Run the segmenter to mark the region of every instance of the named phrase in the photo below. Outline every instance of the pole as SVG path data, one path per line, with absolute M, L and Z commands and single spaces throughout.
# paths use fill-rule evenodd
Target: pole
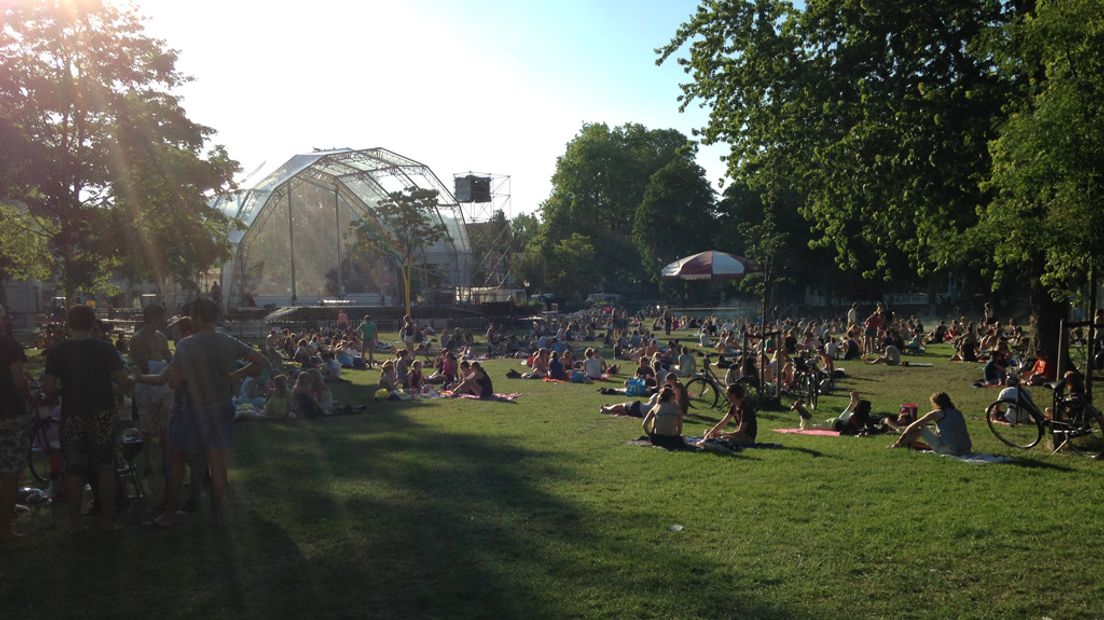
M 408 264 L 404 262 L 402 266 L 402 271 L 405 294 L 405 314 L 412 317 L 411 300 L 411 290 L 410 268 Z
M 290 183 L 286 186 L 287 196 L 288 215 L 289 237 L 289 249 L 291 277 L 291 303 L 293 306 L 297 305 L 296 276 L 295 263 L 294 229 L 292 217 L 292 203 L 291 190 Z
M 335 203 L 335 227 L 337 234 L 336 238 L 337 258 L 337 293 L 339 298 L 344 298 L 345 289 L 343 283 L 342 246 L 342 237 L 340 223 L 340 213 L 338 187 L 335 185 L 334 191 Z
M 1094 266 L 1090 265 L 1089 274 L 1090 281 L 1089 294 L 1089 321 L 1087 351 L 1087 367 L 1085 370 L 1085 382 L 1086 398 L 1091 404 L 1092 400 L 1092 392 L 1093 372 L 1095 364 L 1097 337 L 1096 313 L 1097 283 Z

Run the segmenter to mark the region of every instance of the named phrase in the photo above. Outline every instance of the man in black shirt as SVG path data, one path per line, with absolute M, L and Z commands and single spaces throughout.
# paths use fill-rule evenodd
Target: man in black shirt
M 0 541 L 16 535 L 11 528 L 17 494 L 18 479 L 25 461 L 29 446 L 29 421 L 26 407 L 31 401 L 31 392 L 22 368 L 27 359 L 22 348 L 13 338 L 0 334 Z
M 46 351 L 46 372 L 43 388 L 49 402 L 61 395 L 61 422 L 60 431 L 65 472 L 66 499 L 73 529 L 79 531 L 83 487 L 86 475 L 97 473 L 100 498 L 114 498 L 116 490 L 113 426 L 116 418 L 116 406 L 112 380 L 124 390 L 129 390 L 134 382 L 124 373 L 121 359 L 111 344 L 91 337 L 96 318 L 94 311 L 86 306 L 75 306 L 67 313 L 71 337 Z M 102 501 L 100 529 L 107 531 L 116 529 L 114 522 L 114 501 Z

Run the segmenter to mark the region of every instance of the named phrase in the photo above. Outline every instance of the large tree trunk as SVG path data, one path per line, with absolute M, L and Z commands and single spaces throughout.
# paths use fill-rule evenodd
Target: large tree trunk
M 1037 348 L 1044 353 L 1051 364 L 1056 365 L 1059 358 L 1059 336 L 1061 321 L 1068 318 L 1069 306 L 1068 301 L 1055 301 L 1047 289 L 1041 282 L 1039 276 L 1029 278 L 1029 299 L 1031 314 L 1031 325 Z M 1068 351 L 1061 352 L 1066 358 L 1061 366 L 1069 368 Z

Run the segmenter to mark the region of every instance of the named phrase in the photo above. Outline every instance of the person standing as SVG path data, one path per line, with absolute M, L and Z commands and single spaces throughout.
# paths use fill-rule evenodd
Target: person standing
M 176 351 L 170 362 L 168 380 L 171 388 L 183 391 L 183 405 L 173 417 L 169 432 L 170 447 L 173 451 L 166 494 L 165 511 L 156 521 L 157 525 L 170 527 L 175 521 L 175 508 L 189 452 L 200 450 L 205 453 L 212 481 L 212 519 L 220 527 L 224 521 L 224 508 L 227 483 L 227 452 L 234 444 L 234 424 L 233 385 L 247 376 L 255 376 L 270 363 L 261 353 L 232 337 L 215 331 L 219 310 L 212 300 L 200 298 L 193 302 L 191 310 L 193 334 L 178 342 Z M 247 365 L 239 367 L 238 360 L 246 360 Z
M 26 359 L 24 351 L 20 344 L 8 335 L 0 335 L 0 540 L 20 536 L 13 529 L 12 523 L 18 490 L 18 481 L 28 453 L 30 440 L 29 432 L 30 424 L 27 407 L 34 404 L 23 368 Z
M 378 329 L 376 325 L 373 321 L 371 315 L 365 314 L 363 321 L 357 328 L 361 335 L 362 347 L 362 357 L 367 353 L 366 363 L 366 367 L 370 368 L 374 367 L 374 351 L 376 347 L 378 336 Z
M 151 471 L 153 438 L 156 438 L 160 449 L 162 470 L 168 466 L 167 425 L 173 409 L 173 392 L 168 386 L 137 384 L 134 391 L 134 397 L 139 419 L 139 425 L 145 441 L 143 451 L 146 474 Z M 161 305 L 151 304 L 143 309 L 143 326 L 131 337 L 130 356 L 138 372 L 143 375 L 161 373 L 168 364 L 171 354 L 164 330 L 165 313 Z
M 339 311 L 337 319 L 337 328 L 341 336 L 345 338 L 349 325 L 349 316 L 343 307 Z
M 96 474 L 100 497 L 109 499 L 101 502 L 100 529 L 108 532 L 119 528 L 114 522 L 115 502 L 110 500 L 116 495 L 114 422 L 116 418 L 116 406 L 112 381 L 125 391 L 132 387 L 133 381 L 124 373 L 122 361 L 112 344 L 91 336 L 97 320 L 94 310 L 86 306 L 75 306 L 68 311 L 67 319 L 71 337 L 46 351 L 46 364 L 43 388 L 48 404 L 61 396 L 61 416 L 60 433 L 65 474 L 66 499 L 72 528 L 76 531 L 80 529 L 81 504 L 86 475 Z
M 853 303 L 847 313 L 847 327 L 850 328 L 850 326 L 857 324 L 858 318 L 857 303 Z

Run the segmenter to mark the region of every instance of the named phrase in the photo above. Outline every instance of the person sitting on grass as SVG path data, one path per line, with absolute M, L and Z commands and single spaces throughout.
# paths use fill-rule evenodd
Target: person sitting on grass
M 571 379 L 566 373 L 564 366 L 560 360 L 560 354 L 554 351 L 550 355 L 550 359 L 548 365 L 548 378 L 559 381 L 567 381 Z
M 417 360 L 413 362 L 412 367 L 407 376 L 406 390 L 412 394 L 420 394 L 426 384 L 423 374 L 423 365 L 421 361 Z
M 586 376 L 593 380 L 603 378 L 606 366 L 600 355 L 592 348 L 587 348 L 584 353 L 583 369 Z
M 917 355 L 924 353 L 925 351 L 923 344 L 922 336 L 919 334 L 913 334 L 912 338 L 906 343 L 904 348 L 906 353 Z
M 757 436 L 757 418 L 753 408 L 744 405 L 744 386 L 738 382 L 728 386 L 726 394 L 729 403 L 729 407 L 725 416 L 703 436 L 702 441 L 715 440 L 723 440 L 734 446 L 749 446 L 754 444 Z M 735 430 L 727 433 L 723 431 L 729 423 L 735 421 Z
M 392 393 L 399 389 L 400 385 L 393 361 L 389 360 L 383 363 L 378 385 L 378 389 L 382 389 Z
M 456 382 L 457 362 L 455 355 L 447 349 L 443 349 L 434 364 L 435 370 L 430 376 L 425 379 L 425 382 L 429 384 L 446 384 Z
M 521 378 L 530 379 L 542 379 L 548 375 L 549 367 L 550 353 L 547 348 L 540 348 L 534 356 L 530 364 L 530 372 L 523 374 Z
M 898 366 L 901 362 L 901 353 L 899 348 L 892 344 L 885 345 L 883 354 L 867 362 L 868 365 L 873 365 L 881 363 L 891 366 Z
M 309 372 L 311 376 L 311 382 L 312 394 L 326 416 L 332 414 L 335 407 L 335 401 L 331 389 L 326 383 L 321 372 L 317 369 L 311 369 Z
M 999 351 L 993 351 L 988 361 L 983 368 L 983 379 L 973 384 L 974 387 L 982 387 L 997 386 L 1003 384 L 1007 375 L 1006 364 L 1004 354 Z
M 479 362 L 471 362 L 470 367 L 471 372 L 454 388 L 453 393 L 459 395 L 473 395 L 481 399 L 491 399 L 494 395 L 492 381 Z
M 651 408 L 643 418 L 642 427 L 653 445 L 668 448 L 679 448 L 685 445 L 682 435 L 682 422 L 675 396 L 675 391 L 669 387 L 665 387 L 658 393 L 658 402 Z
M 278 375 L 272 379 L 274 388 L 269 395 L 264 406 L 264 415 L 271 418 L 282 419 L 288 417 L 289 401 L 289 389 L 287 376 L 283 375 Z
M 695 371 L 695 359 L 690 350 L 686 345 L 681 348 L 681 353 L 678 358 L 678 374 L 683 377 L 692 377 Z
M 938 392 L 931 395 L 930 402 L 934 408 L 904 429 L 901 435 L 890 447 L 908 447 L 923 448 L 917 441 L 922 437 L 934 452 L 955 456 L 967 454 L 972 451 L 972 445 L 962 413 L 956 409 L 948 394 L 944 392 Z M 928 426 L 931 422 L 936 425 L 937 430 L 933 432 Z
M 325 414 L 315 395 L 314 380 L 313 374 L 307 370 L 299 373 L 295 384 L 292 390 L 289 405 L 289 418 L 318 418 Z
M 1054 381 L 1056 377 L 1056 371 L 1049 363 L 1047 359 L 1046 354 L 1043 350 L 1037 348 L 1035 360 L 1031 367 L 1020 374 L 1020 379 L 1022 383 L 1029 385 L 1042 385 L 1050 381 Z
M 844 435 L 856 435 L 868 430 L 872 405 L 870 401 L 860 399 L 860 393 L 853 390 L 850 394 L 850 401 L 839 416 L 819 422 L 812 422 L 812 415 L 805 407 L 803 401 L 797 400 L 791 406 L 791 411 L 796 411 L 801 418 L 800 425 L 801 430 L 832 430 Z

